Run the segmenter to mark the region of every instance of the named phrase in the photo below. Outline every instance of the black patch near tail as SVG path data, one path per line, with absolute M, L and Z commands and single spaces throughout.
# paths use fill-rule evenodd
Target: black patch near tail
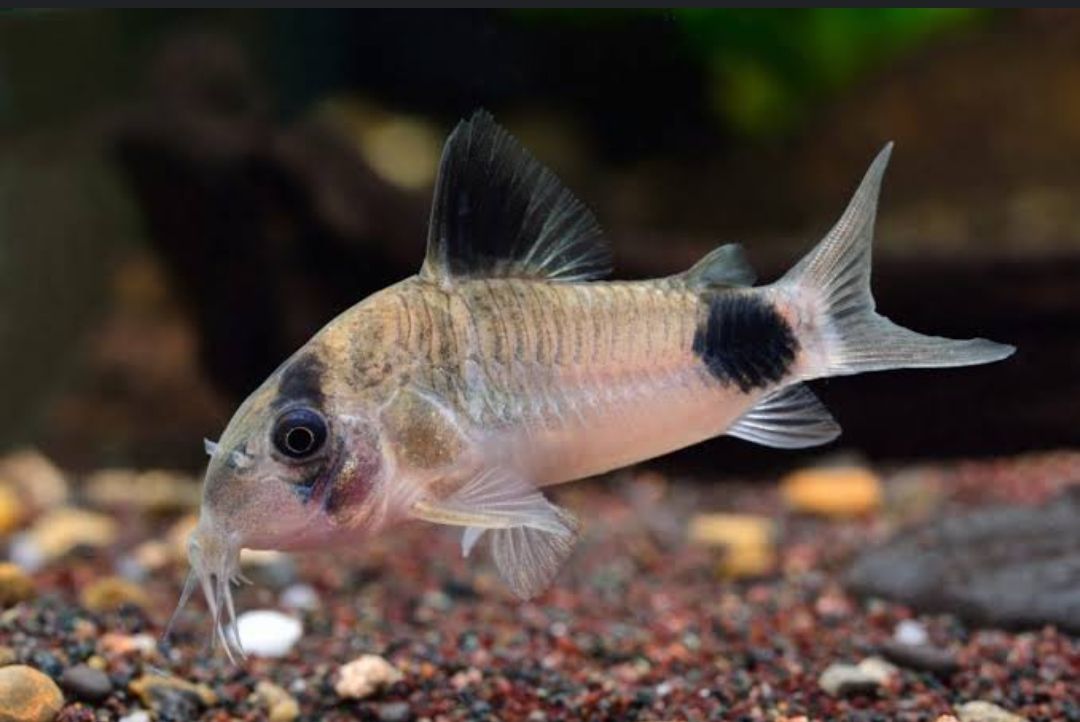
M 305 353 L 289 363 L 282 373 L 278 387 L 278 396 L 274 404 L 279 405 L 296 401 L 305 401 L 316 407 L 321 407 L 324 397 L 321 385 L 321 381 L 325 370 L 324 364 L 311 353 Z
M 772 306 L 758 297 L 746 294 L 707 294 L 702 300 L 707 304 L 707 315 L 695 332 L 692 348 L 718 380 L 725 385 L 736 384 L 743 393 L 780 381 L 787 372 L 800 346 L 789 325 Z

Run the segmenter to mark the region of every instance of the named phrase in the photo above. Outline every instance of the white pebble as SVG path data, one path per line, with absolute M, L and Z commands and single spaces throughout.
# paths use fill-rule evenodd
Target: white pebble
M 11 561 L 26 571 L 31 573 L 40 570 L 46 562 L 46 555 L 31 535 L 25 532 L 14 536 L 9 546 L 9 557 Z
M 819 686 L 832 696 L 842 696 L 874 690 L 887 683 L 891 677 L 897 673 L 897 667 L 878 657 L 871 657 L 863 660 L 856 665 L 838 663 L 830 664 L 819 677 Z
M 129 714 L 120 718 L 118 722 L 151 722 L 151 716 L 146 710 L 135 710 Z
M 281 593 L 280 600 L 281 605 L 287 608 L 306 611 L 316 610 L 320 605 L 320 600 L 317 591 L 310 585 L 301 583 L 292 585 L 287 588 Z
M 922 624 L 914 620 L 906 619 L 899 622 L 894 631 L 894 640 L 901 644 L 911 646 L 919 646 L 927 644 L 929 639 L 928 632 Z
M 138 583 L 144 582 L 148 575 L 147 569 L 135 558 L 129 554 L 120 558 L 116 565 L 116 569 L 119 575 L 131 581 Z
M 302 626 L 299 620 L 281 612 L 270 610 L 253 610 L 241 614 L 237 620 L 237 629 L 242 647 L 246 653 L 261 657 L 279 657 L 287 655 L 302 635 Z

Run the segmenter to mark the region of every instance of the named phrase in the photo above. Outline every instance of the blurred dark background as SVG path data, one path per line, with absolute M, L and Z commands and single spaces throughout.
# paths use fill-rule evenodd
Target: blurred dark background
M 680 271 L 720 242 L 743 241 L 763 280 L 775 278 L 816 242 L 840 212 L 873 154 L 889 139 L 897 143 L 879 214 L 874 285 L 879 307 L 895 320 L 922 331 L 961 337 L 978 335 L 1016 344 L 1021 351 L 1007 363 L 974 369 L 889 373 L 814 383 L 846 431 L 836 447 L 883 459 L 992 455 L 1071 446 L 1080 441 L 1080 33 L 1080 14 L 1068 10 L 834 10 L 526 11 L 25 11 L 0 14 L 0 383 L 6 403 L 0 422 L 0 445 L 37 444 L 67 467 L 88 468 L 103 464 L 200 466 L 202 436 L 216 437 L 238 401 L 330 317 L 373 291 L 416 271 L 421 259 L 430 189 L 443 137 L 460 117 L 486 106 L 597 211 L 616 253 L 618 277 L 646 277 Z M 661 463 L 729 471 L 790 463 L 794 455 L 721 438 Z

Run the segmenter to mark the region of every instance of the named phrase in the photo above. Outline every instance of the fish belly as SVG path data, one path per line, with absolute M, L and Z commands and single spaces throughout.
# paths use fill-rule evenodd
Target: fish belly
M 628 388 L 624 398 L 598 401 L 572 422 L 528 434 L 522 445 L 527 448 L 534 476 L 540 485 L 552 485 L 602 473 L 671 452 L 722 434 L 743 414 L 756 403 L 761 394 L 744 394 L 734 387 L 726 388 L 711 382 L 695 369 L 687 369 L 662 378 L 652 378 Z M 612 394 L 597 390 L 594 395 L 604 397 Z

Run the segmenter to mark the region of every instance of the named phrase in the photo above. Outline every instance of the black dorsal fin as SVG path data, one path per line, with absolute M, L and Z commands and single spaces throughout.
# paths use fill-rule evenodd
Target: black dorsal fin
M 607 274 L 611 259 L 594 216 L 562 183 L 484 110 L 459 123 L 446 142 L 437 179 L 430 222 L 427 253 L 420 276 L 445 284 L 461 278 L 512 277 L 568 281 L 590 280 Z

